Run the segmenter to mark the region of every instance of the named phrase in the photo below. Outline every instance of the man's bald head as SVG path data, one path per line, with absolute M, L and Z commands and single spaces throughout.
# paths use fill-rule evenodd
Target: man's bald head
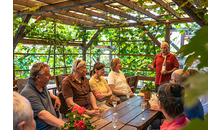
M 166 42 L 164 42 L 162 43 L 160 49 L 161 47 L 161 52 L 163 55 L 167 55 L 169 50 L 169 44 Z
M 183 69 L 179 69 L 175 71 L 174 71 L 171 76 L 171 77 L 175 83 L 179 83 L 180 84 L 184 87 L 185 87 L 185 88 L 189 86 L 187 85 L 188 86 L 183 85 L 183 82 L 190 76 L 186 71 L 181 77 L 180 79 L 180 75 L 183 73 Z
M 164 46 L 169 47 L 169 44 L 167 42 L 163 42 L 161 45 L 161 47 Z

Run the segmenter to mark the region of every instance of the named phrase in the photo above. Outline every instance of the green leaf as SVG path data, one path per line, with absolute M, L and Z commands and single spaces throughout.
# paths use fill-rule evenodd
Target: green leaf
M 182 4 L 179 8 L 181 8 L 185 6 L 189 1 L 188 0 Z
M 190 84 L 190 88 L 185 90 L 187 95 L 185 105 L 190 106 L 191 106 L 196 103 L 197 99 L 200 95 L 208 95 L 208 73 L 202 74 L 198 74 L 200 73 L 196 74 L 187 79 L 184 83 L 184 85 Z
M 192 120 L 190 120 L 192 121 L 188 123 L 187 126 L 186 126 L 180 129 L 183 130 L 208 130 L 208 114 L 207 114 L 204 121 L 200 120 L 201 119 L 196 118 Z

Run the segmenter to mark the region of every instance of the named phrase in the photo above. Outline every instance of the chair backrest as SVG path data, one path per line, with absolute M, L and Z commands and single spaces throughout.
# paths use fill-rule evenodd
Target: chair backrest
M 28 79 L 18 79 L 17 82 L 17 86 L 19 94 L 26 85 L 28 81 Z
M 131 77 L 126 77 L 126 80 L 129 86 L 130 82 Z
M 69 75 L 70 74 L 64 74 L 62 75 L 56 75 L 55 78 L 57 89 L 60 93 L 61 90 L 61 85 L 62 81 L 65 77 Z
M 137 87 L 138 80 L 138 76 L 133 76 L 131 77 L 130 78 L 129 83 L 130 89 L 131 87 L 132 92 L 136 92 L 135 91 Z

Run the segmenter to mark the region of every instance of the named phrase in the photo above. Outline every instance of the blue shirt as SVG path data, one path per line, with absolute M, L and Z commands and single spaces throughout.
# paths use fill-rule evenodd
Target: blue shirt
M 36 122 L 36 130 L 54 130 L 59 129 L 55 127 L 48 124 L 44 121 L 40 119 L 39 119 L 37 115 L 43 110 L 45 110 L 49 112 L 54 116 L 56 117 L 56 114 L 51 100 L 50 95 L 46 87 L 44 87 L 42 92 L 38 90 L 32 80 L 28 79 L 28 82 L 24 88 L 21 92 L 20 94 L 29 100 L 30 103 L 32 107 L 34 114 L 34 118 Z
M 186 117 L 190 120 L 195 119 L 193 118 L 198 118 L 202 120 L 204 120 L 204 114 L 203 107 L 200 101 L 197 99 L 197 103 L 191 107 L 189 108 L 184 105 L 184 110 Z

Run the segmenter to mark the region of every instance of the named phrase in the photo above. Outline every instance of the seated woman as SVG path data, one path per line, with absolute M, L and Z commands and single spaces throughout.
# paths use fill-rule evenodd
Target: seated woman
M 134 95 L 129 86 L 127 83 L 126 79 L 123 73 L 120 69 L 122 69 L 122 64 L 120 58 L 115 58 L 110 61 L 110 65 L 111 71 L 108 76 L 108 83 L 114 95 L 115 95 L 120 98 L 120 99 L 122 102 L 126 100 L 127 100 L 126 93 L 128 93 L 129 92 L 131 97 L 135 96 Z
M 178 84 L 172 83 L 168 83 L 161 85 L 158 92 L 159 106 L 160 111 L 162 112 L 166 119 L 160 127 L 161 130 L 177 130 L 185 126 L 186 126 L 187 123 L 190 122 L 186 117 L 184 113 L 184 107 L 183 109 L 184 104 L 183 103 L 183 99 L 182 90 L 184 90 L 184 88 Z
M 75 60 L 73 63 L 72 68 L 73 72 L 65 78 L 63 80 L 61 86 L 63 96 L 66 102 L 68 107 L 71 108 L 78 106 L 80 107 L 84 107 L 87 109 L 85 113 L 83 114 L 86 114 L 90 116 L 94 116 L 98 114 L 100 114 L 95 111 L 96 110 L 98 109 L 96 102 L 96 100 L 92 92 L 91 91 L 89 84 L 89 80 L 86 78 L 86 74 L 87 70 L 85 61 L 79 60 Z
M 108 107 L 105 103 L 107 101 L 105 100 L 110 98 L 112 94 L 112 92 L 108 85 L 106 80 L 102 77 L 100 76 L 104 75 L 105 69 L 105 65 L 101 63 L 95 63 L 93 68 L 94 69 L 90 71 L 91 80 L 90 78 L 89 83 L 91 90 L 96 98 L 96 102 L 99 107 L 107 109 L 111 108 L 112 107 Z

